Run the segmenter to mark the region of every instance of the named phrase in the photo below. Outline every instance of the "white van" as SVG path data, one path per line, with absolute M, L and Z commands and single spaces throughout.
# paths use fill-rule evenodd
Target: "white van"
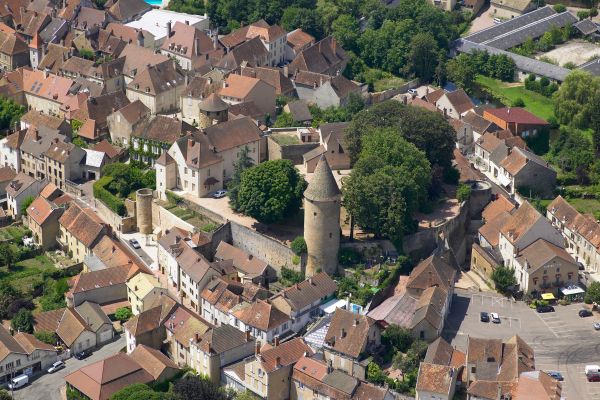
M 14 390 L 22 387 L 29 383 L 29 376 L 25 375 L 19 375 L 12 379 L 10 383 L 8 385 L 9 389 Z
M 586 375 L 595 374 L 600 374 L 600 366 L 598 365 L 586 365 L 585 367 L 585 371 Z

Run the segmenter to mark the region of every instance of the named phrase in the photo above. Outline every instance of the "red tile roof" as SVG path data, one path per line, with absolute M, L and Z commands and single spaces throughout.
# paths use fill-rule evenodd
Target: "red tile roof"
M 486 112 L 497 118 L 499 118 L 506 122 L 511 123 L 523 124 L 538 125 L 548 125 L 548 122 L 536 116 L 523 108 L 515 107 L 507 107 L 503 108 L 490 108 L 485 110 L 484 117 Z

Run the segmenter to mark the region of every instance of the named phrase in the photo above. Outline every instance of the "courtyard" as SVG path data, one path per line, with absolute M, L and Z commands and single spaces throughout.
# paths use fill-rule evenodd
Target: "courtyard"
M 507 338 L 518 333 L 535 351 L 535 368 L 546 371 L 559 371 L 564 377 L 562 397 L 568 399 L 600 399 L 600 382 L 587 382 L 584 370 L 585 364 L 600 364 L 600 332 L 594 330 L 592 323 L 600 321 L 600 314 L 595 312 L 592 317 L 581 318 L 576 314 L 584 305 L 580 303 L 563 306 L 557 305 L 553 313 L 540 314 L 529 308 L 524 302 L 515 302 L 493 292 L 480 292 L 456 289 L 451 310 L 442 336 L 460 350 L 466 351 L 468 335 L 483 338 Z M 481 311 L 499 313 L 501 324 L 484 323 L 479 320 Z
M 577 66 L 581 65 L 594 58 L 600 57 L 600 46 L 597 44 L 589 42 L 579 39 L 575 39 L 561 45 L 556 46 L 556 48 L 545 53 L 537 55 L 536 58 L 540 60 L 540 57 L 546 57 L 557 62 L 559 66 L 564 66 L 566 63 L 571 62 Z

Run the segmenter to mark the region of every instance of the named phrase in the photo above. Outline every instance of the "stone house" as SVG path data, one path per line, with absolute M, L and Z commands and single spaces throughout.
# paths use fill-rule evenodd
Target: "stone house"
M 285 55 L 285 61 L 291 61 L 302 51 L 313 45 L 315 42 L 315 38 L 311 35 L 305 32 L 300 28 L 298 28 L 288 33 L 286 38 Z
M 477 142 L 485 133 L 491 133 L 496 132 L 502 130 L 496 124 L 487 120 L 475 112 L 473 111 L 469 111 L 462 116 L 462 121 L 470 126 L 472 130 L 473 138 L 472 137 L 473 142 Z
M 416 400 L 452 400 L 454 396 L 457 380 L 457 369 L 451 366 L 427 363 L 428 362 L 420 362 L 419 371 L 416 386 Z
M 100 304 L 120 302 L 127 300 L 127 290 L 126 283 L 129 277 L 141 271 L 135 266 L 121 266 L 119 267 L 113 267 L 95 271 L 83 272 L 76 276 L 69 282 L 70 290 L 65 295 L 68 304 L 76 306 L 86 301 L 92 301 Z
M 11 378 L 24 373 L 26 369 L 31 369 L 34 373 L 38 373 L 47 369 L 57 360 L 57 355 L 58 351 L 52 346 L 42 342 L 37 339 L 33 335 L 26 333 L 18 333 L 13 336 L 3 327 L 0 327 L 0 346 L 3 350 L 0 359 L 0 383 L 5 384 L 9 382 Z
M 515 107 L 508 107 L 504 108 L 489 108 L 484 110 L 483 117 L 499 126 L 500 128 L 509 130 L 515 135 L 525 138 L 531 136 L 536 136 L 540 130 L 545 129 L 549 126 L 548 122 L 536 116 L 523 108 Z
M 83 207 L 73 202 L 66 212 L 59 218 L 60 228 L 60 234 L 57 239 L 59 244 L 64 250 L 69 252 L 70 256 L 77 262 L 83 262 L 84 258 L 91 253 L 93 247 L 98 243 L 102 236 L 109 233 L 110 229 L 108 225 L 89 207 Z
M 159 64 L 151 65 L 138 73 L 126 87 L 126 94 L 131 102 L 139 100 L 147 107 L 149 108 L 152 114 L 165 113 L 173 112 L 179 108 L 180 97 L 185 87 L 185 80 L 183 72 L 175 65 L 174 61 L 169 60 Z
M 224 369 L 224 373 L 227 385 L 238 390 L 248 390 L 261 399 L 278 400 L 284 400 L 290 398 L 291 378 L 294 364 L 304 356 L 314 355 L 312 349 L 300 338 L 295 338 L 289 341 L 262 349 L 258 341 L 254 355 L 239 363 Z
M 284 61 L 286 38 L 286 32 L 279 25 L 269 25 L 265 20 L 260 20 L 247 26 L 242 27 L 219 39 L 222 45 L 226 48 L 228 52 L 240 45 L 257 37 L 267 51 L 268 55 L 265 64 L 272 67 L 279 65 Z
M 242 332 L 229 325 L 224 325 L 212 328 L 207 331 L 193 340 L 190 345 L 191 355 L 191 367 L 200 374 L 206 376 L 214 383 L 218 385 L 221 383 L 221 373 L 222 369 L 253 354 L 255 350 L 255 341 L 249 332 Z
M 534 10 L 538 4 L 530 0 L 492 0 L 491 3 L 489 12 L 494 18 L 511 19 L 520 16 Z
M 455 119 L 460 119 L 467 113 L 473 110 L 475 106 L 469 97 L 463 89 L 459 89 L 452 92 L 444 92 L 442 96 L 435 102 L 435 106 L 444 113 L 444 116 Z
M 363 315 L 337 308 L 332 318 L 328 329 L 324 339 L 324 344 L 323 351 L 325 360 L 331 363 L 332 367 L 343 371 L 350 375 L 360 379 L 365 379 L 367 363 L 364 362 L 364 355 L 370 353 L 380 346 L 381 342 L 381 329 L 373 318 Z
M 592 216 L 580 213 L 563 198 L 559 195 L 547 206 L 547 218 L 551 221 L 552 225 L 560 231 L 566 243 L 566 247 L 568 252 L 589 271 L 598 272 L 600 269 L 600 226 Z
M 98 304 L 98 303 L 87 301 L 73 308 L 79 316 L 86 324 L 88 329 L 96 335 L 96 346 L 99 346 L 112 340 L 114 336 L 114 331 L 112 322 Z
M 155 303 L 156 298 L 167 295 L 167 289 L 162 287 L 159 281 L 152 275 L 144 273 L 138 273 L 126 282 L 127 290 L 127 298 L 131 306 L 133 314 L 136 315 L 148 309 L 151 305 Z
M 56 239 L 60 231 L 59 224 L 59 219 L 64 212 L 65 208 L 57 205 L 41 196 L 39 196 L 33 201 L 27 209 L 27 226 L 32 231 L 32 235 L 34 242 L 46 251 L 55 247 L 57 243 Z
M 260 66 L 269 66 L 269 52 L 265 48 L 259 37 L 255 37 L 244 42 L 230 50 L 214 65 L 214 68 L 225 75 L 229 74 L 244 65 L 255 67 Z
M 548 292 L 558 294 L 559 289 L 563 287 L 578 283 L 578 265 L 562 246 L 557 246 L 542 239 L 540 239 L 521 250 L 514 261 L 515 275 L 520 290 L 527 294 Z
M 214 257 L 216 261 L 230 261 L 237 272 L 238 277 L 241 282 L 250 282 L 258 284 L 263 284 L 269 280 L 268 271 L 268 263 L 228 243 L 221 241 L 217 247 Z
M 21 75 L 22 83 L 22 87 L 24 91 L 26 103 L 29 109 L 33 109 L 49 115 L 60 116 L 60 107 L 67 99 L 70 90 L 74 83 L 73 80 L 43 71 L 37 70 L 29 70 L 24 68 L 19 70 Z
M 303 160 L 307 173 L 313 173 L 321 156 L 324 154 L 332 170 L 343 170 L 350 169 L 350 159 L 345 149 L 345 130 L 349 124 L 348 122 L 341 122 L 339 123 L 327 123 L 319 125 L 319 146 L 303 155 Z
M 178 366 L 164 354 L 158 350 L 141 344 L 134 349 L 129 355 L 131 359 L 135 361 L 152 376 L 155 382 L 165 382 L 173 379 L 177 375 L 180 370 Z
M 14 177 L 6 187 L 7 207 L 8 212 L 15 220 L 21 216 L 21 208 L 25 200 L 30 197 L 36 198 L 48 182 L 43 180 L 38 180 L 22 172 Z
M 0 31 L 0 69 L 2 72 L 11 71 L 17 68 L 29 65 L 29 49 L 27 44 L 20 36 L 16 35 L 14 31 L 10 32 Z
M 289 74 L 293 75 L 298 71 L 305 71 L 332 76 L 337 76 L 343 72 L 348 62 L 349 58 L 346 52 L 337 42 L 332 36 L 329 36 L 300 51 L 290 64 L 288 69 Z
M 477 140 L 474 144 L 474 150 L 477 161 L 478 168 L 493 181 L 499 184 L 499 177 L 501 173 L 501 163 L 509 154 L 512 149 L 516 147 L 525 149 L 526 147 L 524 140 L 517 136 L 513 136 L 508 130 L 491 133 L 486 133 Z
M 193 70 L 195 66 L 209 62 L 209 58 L 219 58 L 223 55 L 223 50 L 216 39 L 214 40 L 201 30 L 191 25 L 181 22 L 177 22 L 171 27 L 169 22 L 166 29 L 170 29 L 159 51 L 173 60 L 174 58 L 182 68 L 189 71 Z
M 37 127 L 42 126 L 54 130 L 68 138 L 70 138 L 72 133 L 72 126 L 64 119 L 59 117 L 48 115 L 32 109 L 28 111 L 20 118 L 20 130 L 26 130 L 32 126 Z
M 319 306 L 334 296 L 337 290 L 337 283 L 324 272 L 320 272 L 297 284 L 284 289 L 275 295 L 270 299 L 271 303 L 281 311 L 290 317 L 292 324 L 291 329 L 296 332 L 300 331 L 308 324 L 320 316 L 320 310 Z
M 359 85 L 341 75 L 329 76 L 329 75 L 300 70 L 292 78 L 299 99 L 309 103 L 316 104 L 321 108 L 346 106 L 351 94 L 361 95 L 363 89 Z
M 500 162 L 501 169 L 497 179 L 499 183 L 511 194 L 519 192 L 530 196 L 537 195 L 543 198 L 551 196 L 556 185 L 557 172 L 543 159 L 532 152 L 515 146 L 509 153 L 507 157 Z
M 21 160 L 21 156 L 20 147 L 24 139 L 27 132 L 26 130 L 19 130 L 8 135 L 4 138 L 0 140 L 0 166 L 10 168 L 16 172 L 20 172 Z
M 192 346 L 194 341 L 198 341 L 200 336 L 203 335 L 213 327 L 205 321 L 189 312 L 180 306 L 166 323 L 167 344 L 168 348 L 167 353 L 172 360 L 179 366 L 191 366 L 192 362 Z
M 147 120 L 151 114 L 149 108 L 144 105 L 141 101 L 137 100 L 128 104 L 107 116 L 107 124 L 112 142 L 126 148 L 131 144 L 131 135 L 139 124 Z
M 68 182 L 75 182 L 83 178 L 83 169 L 82 163 L 86 156 L 86 151 L 71 143 L 62 142 L 55 138 L 48 149 L 42 154 L 45 158 L 46 170 L 46 178 L 62 190 L 64 190 Z
M 290 317 L 271 304 L 267 301 L 258 299 L 252 302 L 243 302 L 235 306 L 229 311 L 230 317 L 229 324 L 243 332 L 249 331 L 256 338 L 266 343 L 271 343 L 279 339 L 279 337 L 284 337 L 292 334 L 292 322 Z
M 213 94 L 218 88 L 218 84 L 214 82 L 212 78 L 208 77 L 195 77 L 190 80 L 181 96 L 180 103 L 182 118 L 187 121 L 196 122 L 201 129 L 211 125 L 216 121 L 217 123 L 227 121 L 227 109 L 228 105 L 222 101 L 219 97 Z M 202 117 L 206 117 L 204 122 Z
M 72 115 L 72 119 L 82 122 L 83 124 L 76 133 L 88 143 L 96 143 L 109 136 L 107 117 L 114 111 L 120 109 L 129 104 L 129 100 L 120 88 L 119 90 L 114 92 L 95 96 L 89 96 Z
M 43 179 L 47 178 L 47 171 L 46 158 L 44 154 L 56 141 L 63 142 L 67 141 L 66 137 L 62 135 L 56 130 L 41 126 L 41 127 L 30 126 L 26 134 L 20 147 L 20 154 L 21 162 L 19 170 L 37 179 Z
M 284 69 L 273 67 L 251 67 L 244 65 L 239 68 L 239 74 L 241 75 L 259 79 L 266 82 L 275 88 L 276 96 L 282 96 L 295 97 L 295 91 L 293 83 L 285 73 L 285 67 Z
M 275 91 L 275 87 L 264 81 L 256 78 L 234 74 L 230 74 L 225 80 L 222 87 L 217 90 L 217 93 L 224 102 L 233 105 L 241 103 L 252 102 L 260 109 L 263 114 L 268 114 L 273 117 L 275 114 L 275 102 L 276 96 Z
M 166 338 L 166 330 L 165 323 L 177 309 L 177 302 L 168 296 L 161 296 L 154 300 L 154 303 L 146 310 L 134 316 L 124 324 L 124 328 L 126 343 L 126 349 L 127 353 L 131 353 L 138 345 L 144 345 L 154 349 L 161 349 L 163 346 L 163 342 Z
M 6 189 L 9 183 L 15 178 L 17 174 L 15 170 L 8 166 L 3 166 L 5 167 L 0 167 L 0 200 L 7 201 L 7 194 Z

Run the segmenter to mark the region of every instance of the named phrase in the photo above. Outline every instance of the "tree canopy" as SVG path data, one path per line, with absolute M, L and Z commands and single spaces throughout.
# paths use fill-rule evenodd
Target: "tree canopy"
M 497 266 L 492 273 L 491 277 L 495 285 L 496 289 L 502 293 L 506 293 L 510 291 L 517 283 L 514 269 L 507 267 L 501 266 Z
M 555 94 L 555 115 L 559 123 L 566 125 L 571 125 L 576 128 L 581 129 L 592 128 L 594 123 L 600 119 L 598 115 L 598 104 L 600 104 L 600 77 L 594 77 L 586 72 L 577 70 L 570 73 Z
M 446 168 L 450 168 L 452 164 L 454 145 L 454 130 L 441 114 L 407 106 L 395 101 L 387 101 L 375 105 L 356 114 L 346 132 L 346 141 L 349 155 L 353 164 L 358 160 L 361 151 L 363 139 L 375 128 L 393 128 L 397 136 L 405 139 L 424 152 L 431 165 L 436 165 Z
M 194 400 L 198 399 L 207 400 L 231 400 L 233 397 L 222 388 L 214 384 L 207 378 L 189 375 L 180 379 L 174 383 L 172 391 L 177 400 Z
M 298 212 L 302 202 L 303 193 L 307 184 L 290 160 L 277 160 L 267 161 L 244 171 L 241 176 L 237 199 L 238 211 L 252 217 L 263 223 L 276 223 Z
M 10 127 L 14 127 L 16 123 L 26 111 L 25 107 L 17 104 L 10 99 L 4 98 L 0 98 L 0 129 L 5 129 Z
M 427 203 L 427 188 L 430 182 L 431 170 L 430 164 L 424 153 L 413 144 L 399 136 L 395 128 L 371 128 L 362 139 L 362 149 L 351 173 L 343 185 L 344 205 L 356 224 L 365 230 L 373 233 L 378 236 L 386 236 L 399 245 L 403 235 L 414 230 L 413 213 L 419 209 L 419 205 Z
M 11 321 L 11 325 L 12 329 L 16 332 L 20 332 L 31 333 L 33 332 L 33 317 L 31 311 L 26 309 L 21 309 L 14 315 Z
M 238 196 L 242 173 L 246 170 L 254 165 L 253 159 L 249 156 L 249 148 L 246 146 L 240 150 L 238 158 L 234 164 L 234 169 L 233 173 L 232 178 L 228 184 L 227 187 L 229 191 L 229 203 L 233 210 L 238 211 L 239 209 Z

